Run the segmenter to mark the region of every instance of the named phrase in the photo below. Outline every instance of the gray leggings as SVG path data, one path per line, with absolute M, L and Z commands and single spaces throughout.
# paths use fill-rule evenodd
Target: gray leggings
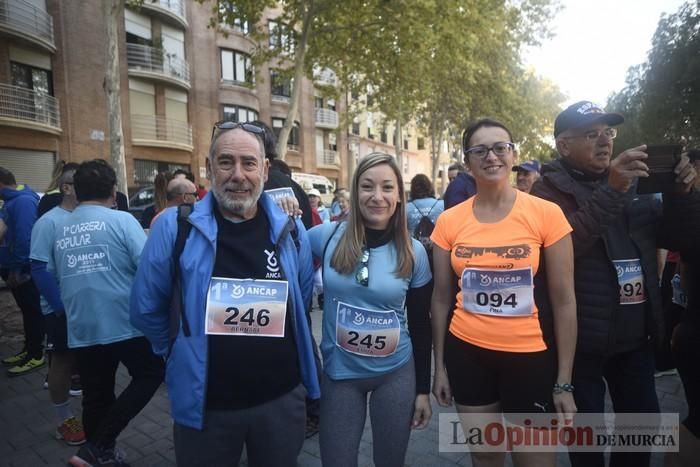
M 393 372 L 372 378 L 341 380 L 332 380 L 324 372 L 321 395 L 320 442 L 322 464 L 326 466 L 341 467 L 356 467 L 358 463 L 358 450 L 366 419 L 368 393 L 370 397 L 369 404 L 373 443 L 373 459 L 376 467 L 395 467 L 403 466 L 410 433 L 410 427 L 414 410 L 415 396 L 415 369 L 412 357 L 407 363 Z

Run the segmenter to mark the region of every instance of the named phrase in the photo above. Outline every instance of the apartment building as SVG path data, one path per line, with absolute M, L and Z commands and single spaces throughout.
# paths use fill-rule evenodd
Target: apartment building
M 277 130 L 285 124 L 292 83 L 279 77 L 278 69 L 287 63 L 266 64 L 254 70 L 249 56 L 255 47 L 246 22 L 210 29 L 211 5 L 179 0 L 146 0 L 139 9 L 126 9 L 119 23 L 121 105 L 128 184 L 131 190 L 150 183 L 157 172 L 182 168 L 192 171 L 199 182 L 206 183 L 205 162 L 213 124 L 221 119 L 242 122 L 259 119 Z M 0 0 L 0 164 L 14 171 L 18 179 L 41 191 L 47 186 L 54 163 L 59 159 L 77 162 L 97 157 L 109 159 L 108 111 L 103 85 L 106 67 L 105 41 L 106 19 L 101 2 L 46 0 Z M 296 171 L 318 173 L 338 182 L 346 178 L 347 132 L 339 130 L 339 104 L 322 96 L 317 87 L 336 83 L 331 70 L 320 70 L 312 80 L 303 79 L 300 105 L 288 143 L 286 162 Z M 279 12 L 270 10 L 259 25 L 270 32 L 269 47 L 294 47 L 275 18 Z
M 353 120 L 348 130 L 349 138 L 350 163 L 354 164 L 363 157 L 373 152 L 382 152 L 396 156 L 396 143 L 397 133 L 394 121 L 389 120 L 380 112 L 365 112 L 358 114 Z M 432 179 L 432 164 L 430 146 L 430 139 L 412 120 L 402 128 L 402 173 L 406 191 L 410 190 L 410 181 L 417 174 L 424 174 Z M 440 150 L 438 166 L 439 170 L 439 175 L 446 172 L 450 162 L 450 156 L 445 143 Z M 436 195 L 441 196 L 446 186 L 446 180 L 439 176 L 435 183 Z M 362 101 L 368 96 L 361 96 Z

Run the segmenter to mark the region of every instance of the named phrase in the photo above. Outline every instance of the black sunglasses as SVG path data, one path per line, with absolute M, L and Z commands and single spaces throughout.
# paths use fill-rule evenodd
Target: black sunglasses
M 356 281 L 361 285 L 367 287 L 369 280 L 369 271 L 368 264 L 370 253 L 369 248 L 363 248 L 362 253 L 360 265 L 355 275 Z
M 220 121 L 215 123 L 212 132 L 211 138 L 212 142 L 217 131 L 226 131 L 235 129 L 239 128 L 243 130 L 256 135 L 260 135 L 264 136 L 265 130 L 259 126 L 249 123 L 242 123 L 230 121 Z

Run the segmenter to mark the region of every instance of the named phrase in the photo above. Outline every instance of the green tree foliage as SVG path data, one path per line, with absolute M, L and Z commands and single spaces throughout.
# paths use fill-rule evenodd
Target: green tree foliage
M 541 39 L 551 36 L 544 26 L 558 10 L 558 4 L 547 0 L 524 0 L 517 2 L 496 2 L 485 0 L 455 1 L 445 0 L 440 6 L 445 16 L 436 29 L 438 47 L 427 71 L 426 81 L 430 83 L 430 92 L 419 112 L 420 122 L 431 137 L 432 145 L 433 179 L 437 174 L 438 150 L 444 138 L 451 139 L 459 147 L 459 135 L 469 122 L 481 117 L 490 116 L 503 121 L 512 131 L 524 158 L 548 160 L 553 150 L 544 138 L 551 134 L 551 126 L 564 97 L 555 85 L 538 77 L 533 71 L 524 69 L 520 60 L 521 49 L 526 46 L 536 46 Z M 461 152 L 456 152 L 457 158 L 461 160 Z
M 287 25 L 294 38 L 296 46 L 292 55 L 267 48 L 266 25 L 250 34 L 260 44 L 253 57 L 256 64 L 272 60 L 275 67 L 285 69 L 294 79 L 288 124 L 294 120 L 296 97 L 294 90 L 303 76 L 312 77 L 314 68 L 329 68 L 335 71 L 342 86 L 321 90 L 337 97 L 351 93 L 359 96 L 371 94 L 371 103 L 365 100 L 362 110 L 379 111 L 401 131 L 401 127 L 414 118 L 431 137 L 435 149 L 448 134 L 458 135 L 468 121 L 481 116 L 493 116 L 510 125 L 531 157 L 547 152 L 540 136 L 551 133 L 550 126 L 563 98 L 556 87 L 524 69 L 519 60 L 522 47 L 535 45 L 550 34 L 546 26 L 559 7 L 555 0 L 296 0 L 218 0 L 213 7 L 212 24 L 229 23 L 243 15 L 251 25 L 258 24 L 265 8 L 276 8 L 281 12 L 278 21 Z M 278 149 L 287 148 L 284 130 L 278 142 Z M 399 158 L 403 138 L 399 135 L 396 140 Z M 433 178 L 436 174 L 437 151 L 434 151 Z
M 366 63 L 373 55 L 371 50 L 367 51 L 357 47 L 343 49 L 343 42 L 348 42 L 347 37 L 354 37 L 360 34 L 372 34 L 385 27 L 388 20 L 387 11 L 400 2 L 387 2 L 383 0 L 286 0 L 280 1 L 264 0 L 197 0 L 212 5 L 211 27 L 217 27 L 221 24 L 233 25 L 235 20 L 244 18 L 248 21 L 251 38 L 258 44 L 252 56 L 254 65 L 271 62 L 272 66 L 293 79 L 289 110 L 284 127 L 281 132 L 277 144 L 278 153 L 283 157 L 286 150 L 287 139 L 298 110 L 303 76 L 313 78 L 314 69 L 328 67 L 334 70 L 349 70 L 349 64 Z M 291 48 L 270 48 L 267 24 L 260 23 L 264 10 L 275 7 L 280 14 L 274 19 L 284 27 L 285 33 L 293 44 Z M 327 93 L 338 93 L 333 89 L 326 89 Z
M 610 97 L 607 109 L 622 113 L 626 118 L 616 144 L 620 148 L 627 148 L 641 144 L 678 143 L 686 141 L 691 148 L 700 145 L 700 2 L 688 1 L 674 14 L 661 17 L 652 41 L 652 47 L 645 63 L 632 67 L 628 71 L 625 88 Z

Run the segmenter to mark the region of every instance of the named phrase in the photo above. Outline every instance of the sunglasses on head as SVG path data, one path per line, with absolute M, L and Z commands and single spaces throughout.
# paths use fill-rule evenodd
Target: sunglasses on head
M 230 121 L 220 121 L 215 123 L 212 132 L 211 139 L 213 140 L 218 129 L 220 133 L 221 132 L 240 128 L 252 134 L 264 136 L 265 130 L 259 126 L 249 123 L 242 123 Z

